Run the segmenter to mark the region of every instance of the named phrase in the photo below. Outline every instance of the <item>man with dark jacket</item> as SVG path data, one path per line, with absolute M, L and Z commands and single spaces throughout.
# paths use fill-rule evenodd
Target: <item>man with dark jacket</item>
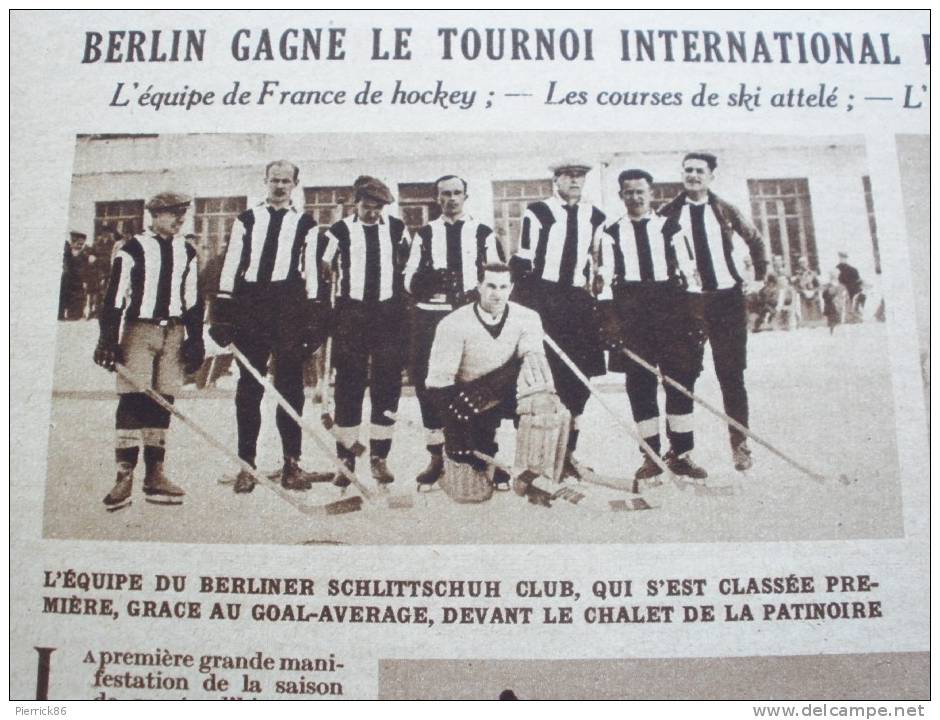
M 748 399 L 744 379 L 746 365 L 747 319 L 743 288 L 744 280 L 734 260 L 734 240 L 736 236 L 746 243 L 754 267 L 755 279 L 763 280 L 767 265 L 764 244 L 758 231 L 739 210 L 710 191 L 717 166 L 717 158 L 711 153 L 693 152 L 683 157 L 682 172 L 684 191 L 660 210 L 660 214 L 670 220 L 674 227 L 673 243 L 680 269 L 689 280 L 689 291 L 702 293 L 706 332 L 711 346 L 715 369 L 722 392 L 725 413 L 743 426 L 748 426 Z M 749 469 L 753 463 L 745 434 L 729 425 L 730 441 L 735 468 L 741 471 Z

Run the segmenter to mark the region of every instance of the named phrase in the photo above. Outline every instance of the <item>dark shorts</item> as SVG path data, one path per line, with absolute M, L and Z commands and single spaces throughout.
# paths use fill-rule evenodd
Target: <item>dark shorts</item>
M 629 283 L 616 289 L 614 301 L 626 347 L 652 365 L 660 367 L 668 374 L 696 375 L 701 372 L 705 337 L 702 299 L 700 294 L 688 293 L 673 286 L 659 283 Z M 634 369 L 635 365 L 623 352 L 610 351 L 609 369 L 614 372 L 624 372 Z

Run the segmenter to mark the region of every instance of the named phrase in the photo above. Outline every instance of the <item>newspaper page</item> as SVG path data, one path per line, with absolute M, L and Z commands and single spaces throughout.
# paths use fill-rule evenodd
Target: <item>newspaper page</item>
M 929 695 L 929 11 L 670 12 L 18 11 L 11 13 L 11 416 L 10 698 L 53 710 L 63 701 L 101 699 L 470 699 L 773 700 L 808 715 L 841 700 L 915 716 Z

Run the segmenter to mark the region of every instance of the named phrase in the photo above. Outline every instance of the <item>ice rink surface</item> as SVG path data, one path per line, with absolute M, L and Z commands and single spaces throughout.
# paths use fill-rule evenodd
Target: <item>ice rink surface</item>
M 822 485 L 815 482 L 752 441 L 754 468 L 744 476 L 732 468 L 726 430 L 720 420 L 696 406 L 696 460 L 717 482 L 734 484 L 734 495 L 703 495 L 670 482 L 642 491 L 653 510 L 635 512 L 600 512 L 558 503 L 550 508 L 534 506 L 512 493 L 496 493 L 490 501 L 476 505 L 456 504 L 441 491 L 417 494 L 414 478 L 427 461 L 422 430 L 400 421 L 388 464 L 397 477 L 392 492 L 409 496 L 414 506 L 402 510 L 366 503 L 361 512 L 322 518 L 304 515 L 263 486 L 241 496 L 217 481 L 235 466 L 174 418 L 169 432 L 166 473 L 187 492 L 183 506 L 167 507 L 145 503 L 141 490 L 143 463 L 137 468 L 133 506 L 110 514 L 100 502 L 113 483 L 114 377 L 92 363 L 96 322 L 60 323 L 44 507 L 44 537 L 56 538 L 197 543 L 332 544 L 380 545 L 725 542 L 887 538 L 903 536 L 893 401 L 885 324 L 872 322 L 839 327 L 832 337 L 826 328 L 751 334 L 747 375 L 753 431 L 804 465 L 831 478 Z M 605 475 L 630 478 L 641 459 L 635 442 L 594 398 L 584 414 L 578 458 Z M 235 449 L 234 377 L 227 377 L 202 397 L 190 392 L 178 400 L 179 409 Z M 263 470 L 280 465 L 280 443 L 274 423 L 274 403 L 265 397 L 258 463 Z M 621 374 L 595 379 L 595 385 L 625 423 L 630 417 Z M 695 391 L 720 408 L 720 395 L 707 347 L 705 369 Z M 305 438 L 302 466 L 309 471 L 332 468 L 313 442 Z M 340 489 L 321 483 L 301 495 L 305 502 L 325 503 L 340 498 Z M 500 459 L 512 464 L 515 431 L 507 420 L 499 431 Z M 400 404 L 399 416 L 420 423 L 417 399 L 407 390 Z M 308 400 L 304 414 L 332 446 L 319 421 L 321 408 Z M 590 485 L 583 491 L 600 500 L 618 500 L 624 494 Z M 366 459 L 360 459 L 358 475 L 367 487 L 374 488 Z M 847 486 L 834 479 L 842 473 L 852 481 Z

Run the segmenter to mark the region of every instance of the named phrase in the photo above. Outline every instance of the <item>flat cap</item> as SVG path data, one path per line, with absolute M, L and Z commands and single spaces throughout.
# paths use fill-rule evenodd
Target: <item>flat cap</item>
M 146 205 L 146 209 L 152 212 L 182 208 L 187 208 L 191 203 L 191 198 L 187 195 L 174 192 L 162 192 L 150 198 Z
M 582 174 L 587 174 L 593 167 L 591 164 L 579 159 L 572 159 L 571 158 L 552 164 L 549 168 L 553 173 L 556 176 L 566 172 L 570 172 Z
M 378 179 L 371 176 L 363 175 L 357 178 L 353 184 L 355 199 L 368 199 L 385 204 L 393 203 L 395 199 L 388 187 Z

